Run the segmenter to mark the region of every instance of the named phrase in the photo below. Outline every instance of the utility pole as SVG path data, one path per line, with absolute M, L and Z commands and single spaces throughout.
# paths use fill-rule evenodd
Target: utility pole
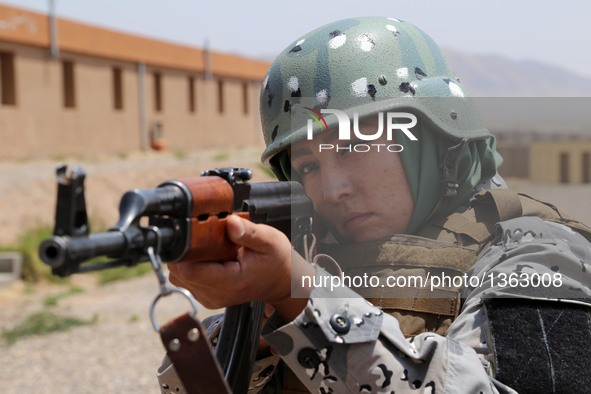
M 51 45 L 50 50 L 50 54 L 52 59 L 57 59 L 59 55 L 58 37 L 57 26 L 56 14 L 55 9 L 55 0 L 49 0 L 49 23 L 50 43 Z
M 209 43 L 209 40 L 206 38 L 204 42 L 204 57 L 205 79 L 209 81 L 213 80 L 211 65 L 211 55 Z

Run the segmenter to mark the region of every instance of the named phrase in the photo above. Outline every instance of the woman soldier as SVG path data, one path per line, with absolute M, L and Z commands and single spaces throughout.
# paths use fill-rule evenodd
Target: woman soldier
M 319 254 L 310 262 L 293 252 L 288 239 L 275 229 L 230 216 L 226 225 L 229 238 L 241 247 L 236 261 L 205 264 L 182 263 L 171 266 L 171 281 L 190 290 L 205 307 L 216 308 L 262 299 L 275 311 L 264 327 L 264 337 L 273 356 L 257 361 L 261 365 L 281 358 L 284 370 L 252 384 L 253 390 L 335 393 L 358 392 L 496 393 L 515 392 L 590 392 L 591 380 L 587 367 L 591 362 L 587 348 L 591 340 L 591 320 L 589 296 L 590 228 L 567 218 L 553 207 L 510 191 L 496 172 L 501 160 L 495 149 L 495 138 L 482 126 L 473 105 L 432 39 L 412 24 L 386 17 L 362 17 L 330 23 L 297 39 L 276 58 L 263 81 L 260 104 L 266 148 L 261 158 L 281 180 L 299 180 L 314 203 Z M 170 382 L 172 371 L 162 373 L 160 382 Z

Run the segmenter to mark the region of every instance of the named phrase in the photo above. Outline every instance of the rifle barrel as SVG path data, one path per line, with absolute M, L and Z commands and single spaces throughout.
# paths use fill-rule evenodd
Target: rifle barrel
M 39 255 L 42 261 L 51 267 L 54 273 L 62 276 L 66 276 L 77 271 L 80 264 L 90 259 L 103 256 L 120 260 L 125 260 L 130 264 L 148 260 L 145 251 L 149 246 L 158 247 L 158 236 L 153 232 L 143 232 L 133 227 L 124 232 L 118 231 L 109 231 L 81 237 L 59 236 L 54 236 L 42 242 L 39 248 Z M 174 229 L 161 228 L 159 232 L 161 247 L 169 246 L 174 240 Z

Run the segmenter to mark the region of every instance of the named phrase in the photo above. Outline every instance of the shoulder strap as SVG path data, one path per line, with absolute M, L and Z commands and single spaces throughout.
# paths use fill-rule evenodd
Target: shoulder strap
M 524 216 L 538 216 L 546 220 L 560 223 L 569 227 L 578 232 L 588 240 L 591 242 L 591 227 L 577 220 L 572 218 L 562 210 L 551 204 L 525 194 L 520 194 L 520 198 L 521 198 L 524 210 Z M 542 209 L 542 213 L 538 212 Z
M 554 205 L 514 191 L 509 189 L 491 189 L 477 193 L 471 203 L 470 208 L 463 212 L 456 212 L 443 219 L 436 220 L 423 228 L 419 235 L 434 239 L 455 237 L 456 241 L 466 247 L 480 249 L 486 245 L 495 232 L 495 224 L 511 219 L 524 216 L 535 216 L 542 219 L 563 224 L 577 231 L 591 242 L 591 228 L 584 224 L 570 217 Z
M 492 189 L 476 194 L 472 206 L 475 209 L 477 217 L 488 218 L 497 222 L 501 222 L 518 217 L 525 216 L 535 216 L 545 220 L 551 221 L 563 224 L 577 231 L 586 238 L 591 241 L 591 228 L 583 223 L 568 216 L 565 212 L 554 205 L 522 193 L 517 193 L 509 189 Z
M 494 224 L 488 221 L 481 221 L 477 220 L 472 209 L 459 213 L 454 213 L 447 217 L 441 225 L 443 228 L 461 237 L 462 239 L 461 243 L 464 244 L 469 243 L 484 244 L 489 240 L 494 229 Z M 469 240 L 463 238 L 468 236 Z
M 496 216 L 495 221 L 500 222 L 510 219 L 522 216 L 523 214 L 522 202 L 518 194 L 509 189 L 490 189 L 476 194 L 472 206 L 476 209 L 481 208 L 488 209 Z

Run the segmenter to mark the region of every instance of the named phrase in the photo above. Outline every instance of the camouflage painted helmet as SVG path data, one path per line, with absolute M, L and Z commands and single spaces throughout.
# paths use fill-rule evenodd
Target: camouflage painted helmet
M 453 140 L 490 138 L 489 132 L 483 127 L 470 99 L 465 96 L 464 89 L 447 64 L 441 51 L 430 37 L 413 25 L 393 18 L 379 17 L 360 17 L 330 23 L 305 35 L 286 48 L 273 62 L 263 82 L 260 98 L 261 119 L 266 147 L 261 159 L 264 163 L 269 164 L 279 179 L 290 179 L 285 152 L 291 144 L 305 138 L 307 128 L 304 117 L 299 124 L 292 116 L 292 100 L 299 97 L 315 99 L 317 108 L 329 108 L 334 98 L 346 98 L 350 104 L 348 109 L 358 113 L 360 117 L 380 112 L 407 108 L 418 116 L 430 121 L 434 129 Z M 336 123 L 336 117 L 326 117 L 329 127 Z

